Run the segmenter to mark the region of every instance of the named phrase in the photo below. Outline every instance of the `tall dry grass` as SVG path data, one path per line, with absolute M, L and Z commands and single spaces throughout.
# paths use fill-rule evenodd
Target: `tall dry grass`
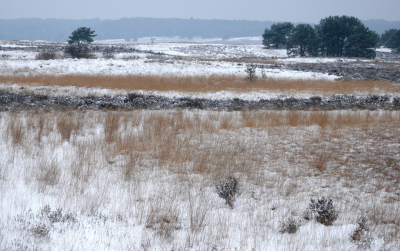
M 82 126 L 82 123 L 80 114 L 72 111 L 68 111 L 70 112 L 66 112 L 63 116 L 57 116 L 57 122 L 56 127 L 61 136 L 63 140 L 69 141 L 73 133 L 77 133 Z
M 184 176 L 194 174 L 200 175 L 211 181 L 227 178 L 235 173 L 240 173 L 256 184 L 261 184 L 265 176 L 261 168 L 266 165 L 266 158 L 272 163 L 283 162 L 290 166 L 299 165 L 303 168 L 291 170 L 274 167 L 276 171 L 287 177 L 322 175 L 332 175 L 348 179 L 364 180 L 363 171 L 366 167 L 371 167 L 378 176 L 390 180 L 400 173 L 394 145 L 400 143 L 400 113 L 390 111 L 253 111 L 231 112 L 174 111 L 90 112 L 69 111 L 47 112 L 36 111 L 32 113 L 15 113 L 11 114 L 13 123 L 6 124 L 7 139 L 11 138 L 12 146 L 30 148 L 34 145 L 43 145 L 43 137 L 46 137 L 46 143 L 55 147 L 65 140 L 76 148 L 76 160 L 70 166 L 71 177 L 81 186 L 90 180 L 94 172 L 94 165 L 100 165 L 119 172 L 124 181 L 133 181 L 138 178 L 137 173 L 144 167 L 152 169 L 162 169 Z M 46 186 L 58 184 L 59 171 L 53 162 L 38 164 L 38 180 Z M 87 141 L 81 140 L 91 127 L 103 135 Z M 377 142 L 372 146 L 370 141 Z
M 259 78 L 251 83 L 242 77 L 234 76 L 194 76 L 190 77 L 170 76 L 107 76 L 99 75 L 95 76 L 81 75 L 65 75 L 61 76 L 41 75 L 29 75 L 27 76 L 0 76 L 0 83 L 12 83 L 38 86 L 67 86 L 107 88 L 112 89 L 162 91 L 201 92 L 212 92 L 225 91 L 244 92 L 264 90 L 265 91 L 290 91 L 316 93 L 337 94 L 352 94 L 361 92 L 373 94 L 379 91 L 383 93 L 400 93 L 400 85 L 386 81 L 364 80 L 355 81 L 345 80 L 338 81 L 320 80 L 305 80 L 265 79 Z
M 145 159 L 151 159 L 157 162 L 153 167 L 165 168 L 179 174 L 201 174 L 212 180 L 226 178 L 233 173 L 246 173 L 251 179 L 260 180 L 263 174 L 257 168 L 264 166 L 265 149 L 270 149 L 267 155 L 276 160 L 285 155 L 286 146 L 275 143 L 285 139 L 289 140 L 288 145 L 297 145 L 299 151 L 287 161 L 294 164 L 301 160 L 309 167 L 309 174 L 317 171 L 321 173 L 328 172 L 338 173 L 338 170 L 329 167 L 350 162 L 342 160 L 341 153 L 347 148 L 358 147 L 347 141 L 348 133 L 359 133 L 358 138 L 377 137 L 380 133 L 377 128 L 394 128 L 393 133 L 398 136 L 397 127 L 400 123 L 400 118 L 397 112 L 384 111 L 380 112 L 362 111 L 329 112 L 323 111 L 248 111 L 224 113 L 220 112 L 149 111 L 119 112 L 111 111 L 94 113 L 94 123 L 102 124 L 104 136 L 101 142 L 91 143 L 102 147 L 104 162 L 109 165 L 119 167 L 124 180 L 132 180 Z M 55 119 L 57 130 L 63 140 L 71 141 L 72 134 L 82 134 L 82 126 L 80 121 L 84 120 L 80 112 L 58 112 Z M 385 149 L 381 151 L 375 151 L 375 158 L 370 158 L 365 150 L 356 160 L 365 165 L 375 164 L 388 156 L 392 150 Z M 296 136 L 300 142 L 305 140 L 301 137 L 310 138 L 305 145 L 298 145 L 295 136 L 290 133 L 297 128 L 303 128 L 307 131 L 314 127 L 317 133 Z M 91 153 L 80 143 L 79 150 L 82 161 L 77 166 L 96 161 L 89 157 Z M 230 133 L 235 135 L 244 130 L 251 130 L 247 137 L 229 138 Z M 268 131 L 272 141 L 267 144 L 259 137 Z M 355 173 L 347 169 L 346 176 L 351 177 Z M 115 159 L 119 156 L 126 156 L 123 160 Z M 81 170 L 74 176 L 81 177 Z M 341 152 L 334 147 L 342 147 Z
M 7 136 L 10 137 L 13 145 L 17 145 L 22 143 L 26 135 L 26 125 L 24 120 L 20 117 L 18 113 L 12 112 L 14 113 L 10 113 L 11 117 L 10 119 L 14 122 L 13 123 L 9 123 L 7 129 Z

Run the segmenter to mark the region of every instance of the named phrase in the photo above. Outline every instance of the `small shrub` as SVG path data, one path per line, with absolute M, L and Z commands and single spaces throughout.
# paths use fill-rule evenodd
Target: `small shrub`
M 265 71 L 264 67 L 262 67 L 261 72 L 262 79 L 267 79 L 268 78 Z
M 216 186 L 217 193 L 221 198 L 225 199 L 226 203 L 227 204 L 232 208 L 234 207 L 233 203 L 238 195 L 240 195 L 240 190 L 238 184 L 238 182 L 236 178 L 231 178 L 227 180 L 219 182 Z
M 50 230 L 46 225 L 42 223 L 38 223 L 36 226 L 30 229 L 33 234 L 36 238 L 45 238 L 45 239 L 49 238 L 49 234 Z
M 42 208 L 41 208 L 39 216 L 42 218 L 47 218 L 48 216 L 51 212 L 51 207 L 48 205 L 46 205 Z
M 72 213 L 69 213 L 63 214 L 63 209 L 61 208 L 59 208 L 55 211 L 51 211 L 51 209 L 49 205 L 45 205 L 41 210 L 39 216 L 39 217 L 43 219 L 47 219 L 51 222 L 49 223 L 68 222 L 76 222 L 76 215 Z
M 310 210 L 312 211 L 315 216 L 315 217 L 318 222 L 327 226 L 332 225 L 333 222 L 337 220 L 338 216 L 333 206 L 333 199 L 331 198 L 328 199 L 324 197 L 320 198 L 319 197 L 317 201 L 316 202 L 314 198 L 311 198 L 311 202 L 309 206 Z
M 245 72 L 248 74 L 247 77 L 250 81 L 254 81 L 256 78 L 256 74 L 255 74 L 257 66 L 258 65 L 252 64 L 247 64 Z
M 307 210 L 304 212 L 303 211 L 302 218 L 308 221 L 312 220 L 313 218 L 313 212 L 309 209 Z
M 280 232 L 282 233 L 286 233 L 286 232 L 290 234 L 295 233 L 298 229 L 300 225 L 300 222 L 295 220 L 291 218 L 288 218 L 287 220 L 280 223 Z
M 351 235 L 351 240 L 357 244 L 359 249 L 365 250 L 370 248 L 370 246 L 372 239 L 370 234 L 366 232 L 370 231 L 366 225 L 366 219 L 363 217 L 361 217 L 358 221 L 358 227 Z
M 56 51 L 52 50 L 42 50 L 35 56 L 36 60 L 53 60 L 59 58 L 59 54 Z
M 102 54 L 103 58 L 105 58 L 109 59 L 114 58 L 115 53 L 113 49 L 109 48 L 107 48 L 103 50 Z
M 363 217 L 361 217 L 358 221 L 358 225 L 359 225 L 357 229 L 355 230 L 351 236 L 352 240 L 357 241 L 362 241 L 362 236 L 364 235 L 365 231 L 369 231 L 368 227 L 366 225 L 366 219 Z
M 93 58 L 93 54 L 92 54 L 88 45 L 86 44 L 79 44 L 81 45 L 75 44 L 68 44 L 64 49 L 64 53 L 69 56 L 73 58 L 79 58 L 77 59 L 84 58 Z

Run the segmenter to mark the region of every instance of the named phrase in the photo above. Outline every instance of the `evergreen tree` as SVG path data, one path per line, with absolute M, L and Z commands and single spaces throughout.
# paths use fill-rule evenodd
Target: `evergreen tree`
M 389 48 L 395 49 L 396 52 L 400 53 L 400 28 L 399 30 L 395 29 L 391 29 L 386 31 L 381 35 L 381 44 L 386 47 Z
M 388 29 L 390 30 L 386 30 L 381 36 L 380 42 L 382 46 L 384 46 L 388 48 L 394 48 L 395 36 L 398 30 L 396 29 Z
M 371 58 L 375 57 L 375 49 L 378 43 L 378 35 L 364 26 L 360 20 L 354 17 L 344 16 L 331 16 L 321 20 L 319 24 L 316 27 L 317 33 L 320 40 L 320 51 L 322 55 L 330 57 L 340 57 L 344 56 L 349 57 L 367 57 Z
M 89 46 L 88 45 L 94 41 L 93 38 L 98 35 L 94 34 L 95 31 L 91 31 L 91 29 L 86 27 L 79 27 L 79 28 L 72 32 L 71 36 L 69 36 L 68 45 L 64 48 L 64 52 L 68 55 L 69 55 L 73 58 L 88 58 L 92 57 Z
M 394 35 L 392 39 L 393 39 L 394 43 L 393 41 L 393 47 L 397 53 L 400 53 L 400 30 L 397 30 L 397 31 Z
M 79 28 L 72 32 L 71 36 L 69 36 L 69 38 L 68 43 L 71 44 L 77 43 L 78 45 L 79 46 L 84 43 L 90 44 L 91 43 L 94 41 L 93 38 L 98 35 L 94 35 L 95 31 L 91 31 L 91 29 L 86 27 L 79 27 Z
M 311 25 L 307 24 L 298 24 L 293 30 L 287 41 L 287 51 L 289 56 L 293 55 L 294 56 L 300 55 L 301 57 L 308 56 L 318 56 L 318 39 L 315 30 Z
M 363 26 L 357 26 L 354 30 L 353 34 L 348 36 L 345 47 L 345 57 L 358 57 L 371 58 L 375 58 L 376 55 L 375 48 L 379 40 L 379 35 L 374 32 Z
M 281 46 L 285 46 L 287 41 L 287 39 L 294 27 L 293 23 L 287 22 L 282 23 L 272 24 L 270 29 L 266 28 L 262 36 L 263 36 L 263 45 L 264 45 L 268 48 L 278 48 Z

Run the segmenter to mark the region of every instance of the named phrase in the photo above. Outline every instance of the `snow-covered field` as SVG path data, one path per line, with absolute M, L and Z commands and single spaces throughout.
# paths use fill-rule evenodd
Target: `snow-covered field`
M 179 76 L 183 77 L 192 76 L 236 76 L 245 79 L 247 75 L 246 71 L 247 63 L 243 63 L 225 60 L 247 58 L 267 58 L 274 60 L 287 57 L 286 50 L 266 50 L 260 45 L 232 45 L 173 43 L 150 43 L 146 44 L 126 44 L 127 48 L 133 46 L 136 50 L 157 52 L 163 55 L 144 53 L 146 52 L 120 53 L 115 54 L 113 59 L 102 58 L 101 54 L 97 54 L 95 59 L 76 59 L 36 60 L 37 51 L 25 50 L 0 51 L 0 76 L 24 76 L 51 75 L 55 76 L 76 74 L 97 76 L 101 75 L 124 76 Z M 141 93 L 178 97 L 186 96 L 218 99 L 216 98 L 227 99 L 237 97 L 249 100 L 276 97 L 288 94 L 283 91 L 265 91 L 259 90 L 243 93 L 235 93 L 228 90 L 215 93 L 197 93 L 148 91 L 144 90 L 134 90 Z M 285 80 L 322 80 L 333 81 L 339 77 L 322 73 L 275 69 L 256 69 L 256 74 L 260 77 Z M 309 96 L 313 93 L 292 93 L 291 96 Z M 29 44 L 25 46 L 34 46 L 34 44 Z M 110 94 L 117 92 L 110 90 Z
M 69 59 L 44 61 L 38 60 L 0 60 L 0 74 L 5 75 L 60 75 L 77 74 L 100 75 L 144 75 L 163 76 L 167 75 L 188 76 L 232 75 L 246 77 L 246 65 L 236 63 L 221 61 L 211 61 L 207 62 L 203 61 L 171 60 L 157 60 L 144 58 L 135 60 L 113 59 Z M 331 75 L 318 73 L 301 72 L 297 71 L 269 69 L 265 71 L 266 77 L 286 79 L 324 79 L 333 80 L 337 78 Z
M 1 113 L 0 164 L 0 248 L 6 250 L 212 250 L 356 250 L 360 247 L 369 250 L 399 250 L 399 156 L 398 152 L 400 133 L 399 112 L 346 111 L 342 112 L 233 112 L 227 113 L 202 111 L 54 112 L 38 112 Z M 310 205 L 310 198 L 331 197 L 338 217 L 332 226 L 324 226 L 314 219 L 306 221 L 304 214 Z M 232 209 L 217 195 L 215 185 L 231 177 L 237 177 L 241 192 Z M 294 234 L 282 233 L 281 223 L 293 218 L 298 228 Z M 353 238 L 360 217 L 366 217 L 368 230 Z
M 0 241 L 0 250 L 375 250 L 400 250 L 400 197 L 400 111 L 203 111 L 199 110 L 57 111 L 46 108 L 44 110 L 0 111 Z M 0 76 L 15 77 L 84 75 L 89 76 L 205 76 L 232 76 L 245 79 L 247 63 L 267 64 L 320 63 L 354 62 L 354 59 L 288 58 L 285 50 L 266 50 L 260 45 L 240 45 L 160 42 L 156 43 L 107 44 L 133 47 L 138 51 L 117 53 L 112 59 L 103 58 L 99 52 L 94 59 L 75 59 L 36 60 L 35 43 L 2 41 L 5 50 L 0 52 Z M 23 92 L 54 96 L 65 95 L 119 95 L 133 91 L 114 88 L 67 86 L 46 86 L 2 82 L 0 91 Z M 201 92 L 153 91 L 137 89 L 138 93 L 170 97 L 258 100 L 287 95 L 287 90 L 269 91 L 255 89 L 242 93 L 235 91 Z M 326 73 L 304 72 L 285 69 L 258 69 L 256 74 L 285 83 L 298 80 L 335 85 L 337 77 Z M 324 197 L 331 198 L 337 219 L 329 227 L 318 222 L 318 213 L 310 211 L 310 198 Z M 218 195 L 216 186 L 233 178 L 237 179 L 239 190 L 231 207 Z M 290 95 L 308 97 L 316 93 L 292 89 Z M 386 92 L 377 85 L 375 94 L 398 95 L 399 92 Z M 357 223 L 366 219 L 365 228 Z

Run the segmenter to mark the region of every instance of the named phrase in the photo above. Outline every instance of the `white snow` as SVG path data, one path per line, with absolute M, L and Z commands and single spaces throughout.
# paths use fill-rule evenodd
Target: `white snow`
M 382 48 L 377 48 L 376 51 L 378 52 L 391 53 L 393 50 L 389 48 L 381 47 Z
M 156 43 L 152 44 L 138 44 L 135 48 L 142 50 L 151 50 L 155 52 L 161 52 L 165 53 L 169 55 L 174 55 L 178 52 L 183 53 L 180 55 L 184 55 L 198 57 L 207 57 L 219 59 L 220 58 L 249 58 L 254 57 L 277 58 L 286 58 L 287 54 L 285 49 L 266 49 L 261 45 L 237 45 L 215 44 L 197 44 L 185 43 L 181 44 L 177 43 Z
M 0 60 L 0 74 L 5 75 L 56 75 L 77 74 L 100 75 L 144 75 L 163 76 L 167 75 L 188 76 L 200 76 L 223 75 L 246 76 L 246 65 L 232 62 L 218 61 L 200 61 L 196 60 L 190 61 L 184 60 L 152 59 L 140 58 L 136 60 L 112 59 L 105 59 L 100 58 L 96 59 L 73 59 L 51 60 L 46 61 L 40 60 Z M 285 70 L 266 69 L 265 72 L 267 77 L 286 79 L 322 79 L 333 80 L 337 78 L 336 76 L 320 73 L 304 72 Z

